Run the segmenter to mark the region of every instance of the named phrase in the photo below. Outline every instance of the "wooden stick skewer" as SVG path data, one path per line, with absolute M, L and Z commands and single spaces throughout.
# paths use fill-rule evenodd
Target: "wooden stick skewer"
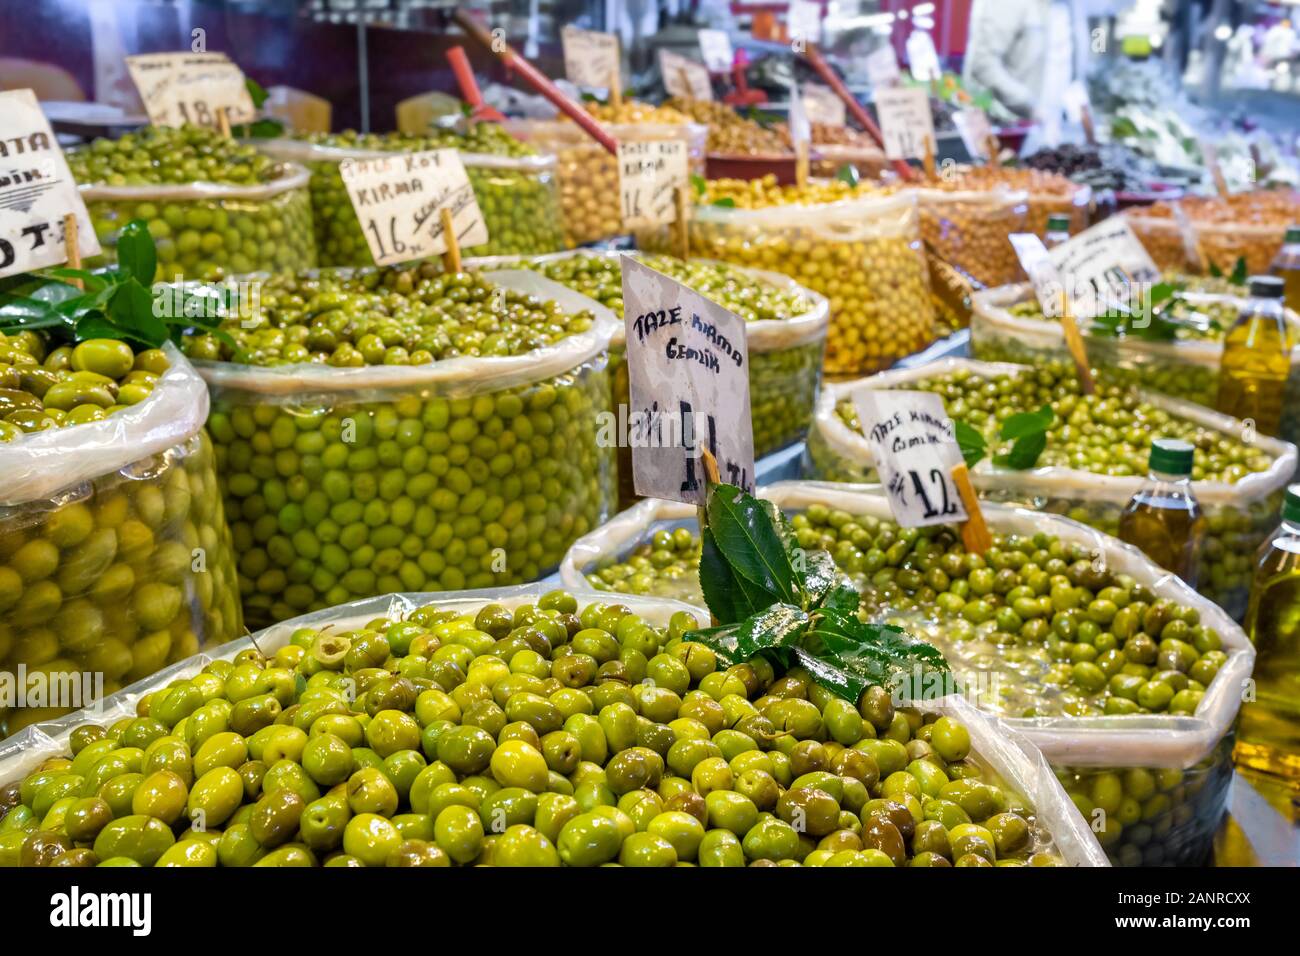
M 609 93 L 609 103 L 617 115 L 622 109 L 621 68 L 616 64 L 613 69 L 610 80 Z
M 455 230 L 453 211 L 448 207 L 443 207 L 440 211 L 440 217 L 447 248 L 442 258 L 445 272 L 453 274 L 461 272 L 462 266 L 461 254 Z
M 79 247 L 79 223 L 74 213 L 67 213 L 64 218 L 65 247 L 67 255 L 67 264 L 70 269 L 81 269 L 82 265 Z M 73 279 L 70 283 L 80 290 L 84 292 L 84 283 L 79 279 Z
M 219 107 L 216 112 L 219 131 L 224 138 L 228 139 L 232 138 L 232 130 L 227 107 Z
M 797 186 L 801 189 L 806 186 L 809 176 L 809 143 L 805 140 L 800 140 L 796 145 L 796 165 L 795 169 Z
M 925 149 L 924 156 L 924 168 L 928 179 L 933 180 L 937 178 L 936 174 L 935 153 L 935 145 L 932 138 L 927 135 L 924 145 Z
M 1068 298 L 1063 295 L 1060 320 L 1068 349 L 1075 364 L 1083 393 L 1089 395 L 1095 394 L 1096 389 L 1084 341 L 1080 330 L 1070 308 Z
M 1001 147 L 996 135 L 990 133 L 986 140 L 986 149 L 988 153 L 990 165 L 996 169 L 1001 167 Z
M 706 485 L 706 502 L 709 487 L 720 483 L 720 477 L 716 460 L 710 451 L 706 448 L 701 448 L 701 455 Z M 697 518 L 701 539 L 708 526 L 707 509 L 702 503 L 697 509 Z M 711 626 L 715 626 L 720 623 L 716 617 L 711 615 Z
M 982 554 L 992 546 L 992 538 L 981 511 L 977 494 L 972 482 L 967 466 L 963 462 L 954 467 L 951 473 L 968 516 L 968 520 L 959 526 L 963 544 L 969 552 Z
M 674 199 L 676 210 L 676 220 L 679 257 L 686 262 L 690 257 L 690 228 L 689 224 L 690 212 L 690 205 L 687 188 L 679 185 L 674 191 Z

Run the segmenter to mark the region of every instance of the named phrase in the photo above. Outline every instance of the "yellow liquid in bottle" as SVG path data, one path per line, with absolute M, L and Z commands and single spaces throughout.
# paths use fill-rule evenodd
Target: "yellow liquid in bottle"
M 1225 336 L 1219 380 L 1217 407 L 1220 412 L 1242 420 L 1251 419 L 1261 434 L 1276 435 L 1279 429 L 1290 366 L 1291 336 L 1275 317 L 1263 314 L 1245 313 Z
M 1278 272 L 1284 283 L 1284 303 L 1287 308 L 1295 312 L 1300 312 L 1300 262 L 1296 262 Z
M 1257 565 L 1245 627 L 1256 647 L 1257 655 L 1253 674 L 1254 700 L 1243 703 L 1234 758 L 1239 765 L 1268 773 L 1300 779 L 1300 536 L 1280 536 L 1272 541 Z
M 1144 488 L 1134 496 L 1121 514 L 1117 537 L 1139 549 L 1158 565 L 1175 574 L 1195 588 L 1197 581 L 1198 559 L 1204 535 L 1206 522 L 1202 511 L 1194 499 L 1171 495 L 1159 485 L 1154 488 Z

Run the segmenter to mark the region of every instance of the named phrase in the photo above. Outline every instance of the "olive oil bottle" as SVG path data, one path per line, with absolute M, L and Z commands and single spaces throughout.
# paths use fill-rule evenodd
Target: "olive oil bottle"
M 1300 483 L 1287 488 L 1280 528 L 1258 551 L 1245 627 L 1255 646 L 1257 655 L 1253 674 L 1254 696 L 1243 704 L 1234 756 L 1238 765 L 1300 781 Z
M 1221 361 L 1217 407 L 1219 411 L 1239 419 L 1252 421 L 1258 433 L 1273 435 L 1278 433 L 1291 362 L 1292 335 L 1283 308 L 1283 280 L 1275 276 L 1257 276 L 1250 279 L 1250 299 L 1225 337 Z
M 1283 245 L 1271 266 L 1271 273 L 1282 279 L 1284 287 L 1284 305 L 1291 310 L 1300 313 L 1300 225 L 1293 225 L 1287 228 Z
M 1059 246 L 1070 239 L 1070 216 L 1063 214 L 1050 214 L 1044 237 L 1044 245 L 1049 249 Z
M 1205 516 L 1192 491 L 1190 479 L 1195 447 L 1186 441 L 1160 438 L 1153 441 L 1149 458 L 1149 473 L 1147 481 L 1131 499 L 1120 516 L 1118 538 L 1138 548 L 1162 567 L 1176 574 L 1191 586 L 1196 587 L 1199 556 L 1206 526 Z

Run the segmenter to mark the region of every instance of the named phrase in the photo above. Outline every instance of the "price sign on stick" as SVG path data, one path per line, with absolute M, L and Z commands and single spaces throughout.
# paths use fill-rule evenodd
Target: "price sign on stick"
M 465 170 L 456 149 L 444 149 L 372 159 L 346 160 L 340 164 L 340 172 L 376 265 L 391 265 L 441 254 L 448 249 L 441 209 L 450 208 L 458 247 L 471 247 L 486 243 L 490 237 Z
M 625 255 L 621 260 L 631 406 L 628 436 L 631 447 L 636 494 L 704 505 L 706 489 L 703 453 L 706 449 L 716 459 L 720 480 L 752 492 L 755 474 L 745 321 L 695 291 Z
M 220 129 L 222 110 L 232 124 L 251 123 L 255 118 L 255 108 L 247 89 L 244 75 L 238 66 L 221 53 L 177 53 L 146 54 L 126 57 L 127 67 L 140 95 L 151 123 L 156 126 L 178 126 L 190 124 Z
M 866 57 L 866 65 L 868 76 L 873 88 L 877 89 L 895 86 L 900 82 L 901 74 L 894 49 L 891 43 L 887 42 Z
M 886 156 L 890 159 L 925 159 L 927 142 L 932 156 L 936 148 L 934 126 L 928 92 L 923 86 L 882 88 L 876 91 L 875 102 L 883 137 Z
M 659 63 L 665 89 L 671 96 L 689 99 L 713 100 L 712 85 L 708 70 L 701 64 L 684 56 L 660 49 L 659 54 Z
M 1039 237 L 1031 233 L 1016 233 L 1008 236 L 1022 267 L 1033 285 L 1036 295 L 1045 315 L 1059 317 L 1067 347 L 1075 364 L 1083 392 L 1093 395 L 1095 387 L 1084 341 L 1074 316 L 1074 310 L 1059 272 L 1049 252 Z
M 972 158 L 976 159 L 991 160 L 990 144 L 997 142 L 985 111 L 977 107 L 966 107 L 953 114 L 953 119 L 965 147 Z
M 686 143 L 680 140 L 653 140 L 636 142 L 619 142 L 617 155 L 623 224 L 628 229 L 669 224 L 677 221 L 675 192 L 689 185 L 689 170 Z
M 53 132 L 32 90 L 0 91 L 0 278 L 99 254 L 101 250 L 85 206 Z M 66 223 L 70 215 L 76 224 L 76 256 L 68 248 Z
M 730 71 L 733 64 L 733 50 L 729 35 L 725 30 L 701 29 L 698 34 L 699 46 L 706 69 L 713 73 L 725 73 Z
M 1126 308 L 1138 306 L 1136 293 L 1140 284 L 1159 281 L 1160 270 L 1123 217 L 1111 217 L 1053 248 L 1049 255 L 1062 281 L 1071 311 L 1080 318 L 1092 318 L 1107 311 L 1116 304 Z
M 610 85 L 611 77 L 620 74 L 620 51 L 618 37 L 613 34 L 584 30 L 566 25 L 561 32 L 566 77 L 577 86 L 605 88 Z
M 793 0 L 789 3 L 787 15 L 787 27 L 791 41 L 796 39 L 817 44 L 821 39 L 821 4 L 812 0 Z
M 813 83 L 806 83 L 801 86 L 803 106 L 808 119 L 812 122 L 830 126 L 842 127 L 846 125 L 847 121 L 845 104 L 832 90 L 825 86 Z

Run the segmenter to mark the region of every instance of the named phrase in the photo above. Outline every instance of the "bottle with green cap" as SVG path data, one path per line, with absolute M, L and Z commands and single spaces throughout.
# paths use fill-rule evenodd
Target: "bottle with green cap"
M 1287 488 L 1280 527 L 1261 547 L 1257 555 L 1249 606 L 1243 627 L 1256 646 L 1253 692 L 1243 705 L 1235 754 L 1238 765 L 1294 779 L 1300 779 L 1300 483 Z
M 1253 276 L 1249 282 L 1250 297 L 1233 326 L 1225 334 L 1221 362 L 1216 406 L 1220 412 L 1253 424 L 1256 431 L 1268 435 L 1278 435 L 1291 364 L 1291 354 L 1294 338 L 1283 304 L 1284 281 L 1276 276 Z
M 1066 214 L 1055 213 L 1049 216 L 1043 244 L 1049 249 L 1059 246 L 1071 238 L 1070 234 L 1071 218 Z
M 1283 298 L 1285 307 L 1293 311 L 1300 312 L 1300 225 L 1290 225 L 1286 231 L 1283 245 L 1271 265 L 1271 273 L 1283 280 L 1284 292 Z
M 1175 439 L 1158 438 L 1152 442 L 1147 480 L 1129 502 L 1120 516 L 1118 535 L 1122 540 L 1137 547 L 1160 566 L 1176 574 L 1194 588 L 1197 582 L 1198 563 L 1206 526 L 1205 516 L 1192 491 L 1191 478 L 1195 448 L 1188 442 Z

